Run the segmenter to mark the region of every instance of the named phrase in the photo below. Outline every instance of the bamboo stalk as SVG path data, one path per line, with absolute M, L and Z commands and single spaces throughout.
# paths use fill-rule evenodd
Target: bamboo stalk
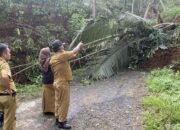
M 30 63 L 26 64 L 24 64 L 12 67 L 10 68 L 13 69 L 25 66 L 30 65 L 32 64 Z
M 155 25 L 152 27 L 157 28 L 162 26 L 166 26 L 169 25 L 167 26 L 171 25 L 175 25 L 175 23 L 162 23 L 160 24 Z
M 125 12 L 125 13 L 134 17 L 143 21 L 147 22 L 147 20 L 146 19 L 134 14 L 127 12 Z
M 97 51 L 82 57 L 75 59 L 70 61 L 70 63 L 81 60 L 85 58 L 96 54 L 102 51 L 106 50 L 107 49 L 102 49 L 98 51 Z M 38 63 L 37 61 L 36 63 L 30 66 L 29 66 L 26 68 L 14 74 L 13 76 L 15 76 L 33 67 L 39 64 Z
M 70 63 L 81 60 L 85 58 L 96 54 L 102 51 L 106 50 L 108 49 L 101 49 L 101 50 L 94 52 L 84 56 L 70 61 Z
M 108 36 L 104 38 L 93 41 L 86 44 L 85 47 L 86 47 L 95 43 L 107 40 L 107 39 L 116 37 L 120 35 L 121 34 L 116 34 L 114 35 Z M 75 59 L 70 61 L 70 63 L 81 60 L 85 58 L 96 54 L 104 50 L 105 50 L 107 49 L 104 49 L 97 51 L 82 57 Z M 36 62 L 36 63 L 30 66 L 29 66 L 26 68 L 14 74 L 13 76 L 15 76 L 33 67 L 34 66 L 38 65 L 38 62 Z
M 84 47 L 86 47 L 90 45 L 95 44 L 95 43 L 104 41 L 108 39 L 113 38 L 120 36 L 120 34 L 116 34 L 112 35 L 99 39 L 85 44 Z
M 150 7 L 152 3 L 152 0 L 149 0 L 148 6 L 147 7 L 145 11 L 144 18 L 146 19 L 149 11 L 151 7 Z
M 164 11 L 166 7 L 165 6 L 162 0 L 160 0 L 160 2 L 163 8 Z
M 134 14 L 134 6 L 135 0 L 132 0 L 132 12 L 130 13 Z
M 15 76 L 21 73 L 22 72 L 23 72 L 33 67 L 34 66 L 38 65 L 38 62 L 36 62 L 36 63 L 32 65 L 27 67 L 28 68 L 23 69 L 20 71 L 14 74 L 13 76 Z

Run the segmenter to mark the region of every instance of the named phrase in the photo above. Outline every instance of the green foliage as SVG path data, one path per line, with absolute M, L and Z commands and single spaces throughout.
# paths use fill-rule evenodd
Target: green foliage
M 180 14 L 180 10 L 179 5 L 180 7 L 180 1 L 178 0 L 164 0 L 165 5 L 165 9 L 163 10 L 161 14 L 162 14 L 162 16 L 166 21 L 170 21 L 174 22 L 176 16 Z
M 82 15 L 78 13 L 74 13 L 70 19 L 69 20 L 69 27 L 71 35 L 73 36 L 77 35 L 80 30 L 86 25 L 86 22 L 84 16 L 82 16 Z
M 79 77 L 83 78 L 84 77 L 87 75 L 85 74 L 89 72 L 86 72 L 88 68 L 79 68 L 81 69 L 77 69 L 73 70 L 73 75 Z
M 91 45 L 84 51 L 87 53 L 95 53 L 94 57 L 90 57 L 91 60 L 88 59 L 88 66 L 92 67 L 92 72 L 91 76 L 96 79 L 99 79 L 109 77 L 117 73 L 120 69 L 129 65 L 134 66 L 142 62 L 153 55 L 159 48 L 165 49 L 168 45 L 172 43 L 171 41 L 172 37 L 165 33 L 160 30 L 156 30 L 146 23 L 142 22 L 135 18 L 130 16 L 126 16 L 120 19 L 116 18 L 112 19 L 102 19 L 98 21 L 89 23 L 77 36 L 70 45 L 70 49 L 74 47 L 78 42 L 82 41 L 86 44 L 91 43 L 94 41 L 99 41 Z M 89 62 L 93 62 L 92 64 Z M 112 36 L 117 35 L 114 37 Z
M 173 22 L 174 21 L 176 16 L 180 14 L 180 8 L 174 7 L 170 7 L 172 8 L 169 8 L 164 11 L 163 11 L 162 15 L 164 19 L 165 18 L 166 21 L 172 21 Z
M 10 44 L 13 54 L 14 54 L 19 56 L 22 52 L 24 54 L 22 61 L 18 64 L 26 64 L 26 62 L 34 64 L 37 59 L 38 54 L 40 49 L 43 47 L 49 46 L 50 43 L 56 39 L 60 39 L 66 42 L 70 42 L 74 35 L 76 35 L 79 30 L 86 24 L 86 20 L 87 16 L 90 11 L 89 2 L 82 0 L 70 0 L 66 1 L 62 0 L 0 0 L 0 20 L 1 18 L 0 25 L 0 36 L 1 42 L 3 41 Z M 33 81 L 32 78 L 37 76 L 40 74 L 37 66 L 30 69 L 26 70 L 26 75 L 29 80 Z M 11 64 L 16 67 L 17 63 L 14 64 Z M 14 62 L 17 59 L 13 59 Z
M 173 130 L 177 130 L 179 129 L 180 119 L 180 102 L 179 104 L 180 96 L 180 73 L 176 71 L 176 73 L 169 69 L 163 69 L 161 70 L 155 70 L 151 72 L 148 76 L 147 80 L 147 84 L 149 89 L 152 93 L 149 94 L 151 95 L 147 97 L 143 100 L 143 104 L 144 108 L 148 111 L 144 114 L 144 118 L 145 130 L 168 130 L 166 129 Z
M 72 43 L 70 49 L 80 41 L 89 42 L 109 36 L 113 36 L 115 34 L 120 34 L 120 36 L 115 38 L 110 38 L 106 40 L 103 40 L 96 45 L 94 45 L 83 52 L 82 54 L 96 51 L 102 53 L 108 53 L 107 57 L 98 53 L 93 62 L 88 64 L 97 64 L 102 65 L 92 68 L 97 74 L 92 76 L 98 78 L 113 76 L 123 65 L 127 66 L 127 61 L 131 61 L 131 64 L 136 64 L 142 61 L 147 57 L 150 57 L 161 45 L 165 45 L 167 42 L 167 38 L 171 39 L 168 35 L 153 29 L 141 23 L 135 24 L 136 19 L 131 18 L 129 21 L 124 21 L 122 17 L 127 17 L 123 14 L 119 14 L 121 10 L 127 11 L 131 11 L 132 7 L 132 1 L 126 1 L 126 5 L 123 0 L 114 0 L 116 1 L 108 0 L 100 0 L 96 1 L 96 19 L 92 19 L 92 1 L 86 0 L 0 0 L 0 30 L 3 29 L 0 33 L 0 40 L 10 43 L 13 53 L 18 55 L 22 53 L 28 57 L 23 59 L 23 63 L 28 62 L 34 63 L 34 60 L 29 60 L 29 54 L 32 59 L 36 59 L 40 48 L 47 46 L 55 39 L 60 39 L 66 42 L 71 42 L 73 37 L 78 34 L 74 41 Z M 165 0 L 166 9 L 167 13 L 163 11 L 164 15 L 173 16 L 179 12 L 179 8 L 177 8 L 179 4 L 178 0 Z M 148 1 L 140 0 L 134 2 L 134 13 L 142 16 L 144 14 Z M 36 67 L 32 69 L 28 70 L 27 74 L 29 79 L 35 75 L 40 75 Z M 135 36 L 125 35 L 130 32 Z M 127 47 L 122 47 L 122 45 L 128 43 Z M 101 49 L 105 49 L 105 51 L 100 51 Z M 147 46 L 148 42 L 151 47 Z M 127 51 L 128 48 L 132 51 Z M 170 9 L 173 11 L 168 11 Z M 134 44 L 130 46 L 129 44 Z
M 160 123 L 162 119 L 161 118 L 160 119 L 158 115 L 155 119 L 154 116 L 152 113 L 147 112 L 145 113 L 144 113 L 143 117 L 144 115 L 143 121 L 144 119 L 144 124 L 146 125 L 144 129 L 145 130 L 164 130 L 164 129 L 161 123 Z
M 17 40 L 16 38 L 12 44 L 14 46 L 13 50 L 16 51 L 21 51 L 22 49 L 22 40 L 17 38 Z
M 42 87 L 39 85 L 30 85 L 28 84 L 24 85 L 16 84 L 17 88 L 17 93 L 21 95 L 27 95 L 38 96 L 42 91 Z
M 151 92 L 162 92 L 168 90 L 180 89 L 180 74 L 178 71 L 175 75 L 174 72 L 172 70 L 168 69 L 164 69 L 160 70 L 156 70 L 151 72 L 147 79 L 147 84 L 150 91 Z
M 1 21 L 5 21 L 7 18 L 7 16 L 10 11 L 12 4 L 11 0 L 0 0 L 0 13 L 1 11 L 0 15 L 0 19 Z
M 28 71 L 26 71 L 26 75 L 28 79 L 33 83 L 31 84 L 37 84 L 41 83 L 42 78 L 40 68 L 39 70 L 38 66 L 35 66 L 31 67 L 32 68 Z M 27 61 L 28 63 L 32 63 L 33 64 L 31 65 L 36 64 L 37 60 L 36 58 L 35 60 L 35 58 L 31 56 L 27 56 Z

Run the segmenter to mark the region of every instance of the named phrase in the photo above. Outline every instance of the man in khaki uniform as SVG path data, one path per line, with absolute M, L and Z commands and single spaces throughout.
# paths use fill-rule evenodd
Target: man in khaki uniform
M 11 57 L 10 51 L 7 45 L 5 44 L 0 43 L 0 109 L 3 111 L 4 115 L 4 119 L 3 130 L 15 130 L 15 121 L 16 103 L 16 96 L 15 98 L 16 92 L 16 88 L 14 82 L 13 82 L 11 73 L 9 65 L 7 62 Z
M 68 123 L 67 125 L 67 117 L 69 105 L 70 96 L 70 92 L 69 81 L 73 80 L 72 74 L 69 62 L 69 60 L 75 57 L 83 45 L 84 44 L 80 43 L 71 51 L 65 51 L 64 48 L 63 43 L 59 40 L 55 40 L 52 44 L 52 48 L 55 53 L 51 58 L 50 62 L 54 76 L 55 97 L 55 108 L 56 126 L 57 124 L 59 128 L 66 129 L 71 129 L 71 127 Z

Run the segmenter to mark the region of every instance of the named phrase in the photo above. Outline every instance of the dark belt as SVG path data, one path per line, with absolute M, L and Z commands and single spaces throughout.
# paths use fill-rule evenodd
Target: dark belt
M 15 92 L 11 94 L 7 93 L 0 93 L 0 96 L 11 96 L 15 97 L 16 96 L 16 92 Z

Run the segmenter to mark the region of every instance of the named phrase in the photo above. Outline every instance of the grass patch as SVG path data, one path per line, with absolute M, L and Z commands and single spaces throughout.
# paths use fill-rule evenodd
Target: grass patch
M 160 70 L 155 70 L 153 71 L 148 75 L 146 83 L 147 83 L 149 89 L 150 95 L 143 100 L 143 106 L 147 111 L 144 115 L 143 119 L 144 119 L 145 130 L 180 130 L 180 81 L 180 73 L 178 72 L 174 73 L 171 69 L 162 69 Z
M 42 86 L 35 84 L 31 85 L 27 84 L 29 85 L 24 85 L 16 84 L 17 89 L 17 93 L 20 95 L 25 95 L 38 96 L 42 91 Z
M 88 74 L 89 75 L 88 69 L 89 70 L 88 68 L 81 68 L 79 69 L 73 70 L 73 76 L 78 77 L 80 78 L 80 82 L 84 85 L 87 86 L 85 85 L 89 85 L 94 81 L 90 78 L 89 78 Z
M 169 21 L 173 21 L 172 22 L 174 21 L 176 16 L 180 14 L 180 8 L 176 6 L 174 6 L 167 8 L 163 13 L 162 11 L 162 16 L 165 20 Z
M 82 68 L 78 69 L 73 70 L 72 74 L 73 72 L 73 76 L 82 77 L 87 77 L 88 73 L 87 72 L 87 68 Z

